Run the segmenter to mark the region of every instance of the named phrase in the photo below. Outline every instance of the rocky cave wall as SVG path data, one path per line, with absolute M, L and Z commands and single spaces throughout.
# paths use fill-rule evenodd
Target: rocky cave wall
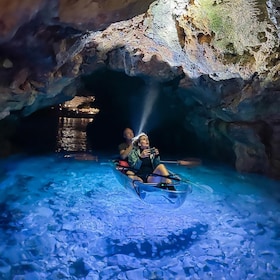
M 202 142 L 212 143 L 213 147 L 219 147 L 217 153 L 222 153 L 225 141 L 230 142 L 236 158 L 235 164 L 238 171 L 258 172 L 275 177 L 280 177 L 280 64 L 279 60 L 280 40 L 280 3 L 276 0 L 265 1 L 249 0 L 228 1 L 216 0 L 102 1 L 53 1 L 27 0 L 23 1 L 1 1 L 0 44 L 0 119 L 6 121 L 26 116 L 41 108 L 60 103 L 75 96 L 80 90 L 80 77 L 105 68 L 122 72 L 131 77 L 142 77 L 146 82 L 153 80 L 159 83 L 178 81 L 169 90 L 178 96 L 185 107 L 185 115 L 182 121 L 186 129 L 195 134 Z M 2 139 L 10 136 L 2 133 Z

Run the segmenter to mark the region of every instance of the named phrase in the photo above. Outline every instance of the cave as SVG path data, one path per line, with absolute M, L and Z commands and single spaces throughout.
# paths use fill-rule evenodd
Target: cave
M 193 1 L 184 6 L 184 1 L 176 8 L 170 8 L 173 2 L 155 1 L 146 1 L 140 4 L 133 0 L 120 4 L 100 4 L 97 8 L 92 2 L 87 9 L 81 2 L 63 1 L 59 4 L 30 6 L 23 2 L 19 8 L 27 14 L 14 11 L 14 6 L 2 8 L 10 12 L 3 17 L 2 38 L 0 42 L 1 102 L 1 142 L 0 155 L 5 156 L 18 152 L 22 145 L 29 151 L 46 151 L 55 147 L 53 130 L 47 135 L 43 135 L 43 129 L 38 126 L 38 134 L 31 139 L 31 134 L 37 129 L 31 129 L 32 121 L 40 123 L 39 117 L 50 110 L 50 122 L 55 127 L 59 126 L 53 117 L 58 106 L 78 96 L 91 95 L 96 98 L 95 103 L 101 109 L 87 129 L 88 137 L 92 151 L 105 151 L 114 154 L 116 144 L 122 140 L 121 131 L 128 126 L 136 130 L 145 130 L 159 147 L 162 153 L 176 157 L 198 157 L 220 161 L 235 167 L 238 172 L 260 173 L 273 178 L 279 178 L 279 89 L 278 60 L 279 48 L 278 4 L 274 2 L 267 6 L 263 3 L 258 3 L 248 22 L 237 22 L 232 11 L 237 11 L 234 3 L 215 3 L 210 6 L 203 2 L 197 5 Z M 244 1 L 239 5 L 244 12 L 251 10 L 251 4 Z M 73 17 L 72 11 L 79 8 L 81 18 Z M 236 32 L 241 28 L 244 32 Z
M 132 127 L 136 134 L 140 132 L 141 121 L 147 121 L 143 125 L 142 130 L 149 134 L 152 140 L 161 149 L 162 153 L 178 155 L 179 153 L 191 156 L 198 155 L 199 147 L 194 144 L 197 143 L 196 137 L 183 128 L 182 120 L 184 109 L 173 90 L 178 84 L 177 80 L 166 83 L 155 83 L 153 88 L 156 93 L 150 93 L 151 81 L 142 78 L 130 77 L 120 72 L 110 71 L 107 70 L 98 72 L 83 78 L 84 86 L 89 92 L 93 92 L 96 97 L 96 106 L 101 109 L 93 123 L 89 134 L 92 134 L 92 145 L 97 147 L 97 149 L 111 149 L 122 141 L 122 132 L 125 127 Z
M 215 139 L 210 142 L 202 141 L 195 132 L 193 126 L 184 124 L 185 107 L 176 93 L 180 79 L 175 79 L 166 83 L 152 82 L 147 78 L 131 77 L 124 73 L 110 70 L 103 69 L 81 77 L 80 86 L 77 96 L 94 96 L 93 106 L 100 110 L 87 125 L 86 130 L 88 144 L 88 150 L 96 154 L 101 153 L 114 157 L 117 152 L 117 145 L 123 141 L 122 132 L 126 127 L 131 127 L 134 131 L 139 133 L 143 131 L 149 135 L 152 141 L 160 150 L 162 155 L 167 157 L 180 158 L 196 157 L 223 162 L 234 165 L 235 157 L 227 138 Z M 11 142 L 15 150 L 30 153 L 43 153 L 56 151 L 58 136 L 59 118 L 60 114 L 58 106 L 51 106 L 37 111 L 16 123 L 16 133 L 11 138 Z M 74 148 L 73 152 L 80 152 Z M 142 122 L 142 131 L 139 130 Z M 155 92 L 151 94 L 151 88 Z
M 195 0 L 97 0 L 93 1 L 77 0 L 15 0 L 0 2 L 0 279 L 128 279 L 280 279 L 279 228 L 280 206 L 280 75 L 280 24 L 279 1 L 244 0 L 236 1 Z M 124 144 L 127 155 L 123 158 L 118 145 L 124 141 L 123 129 L 132 128 L 137 137 Z M 139 171 L 143 164 L 154 169 L 144 176 Z M 139 132 L 149 135 L 140 140 Z

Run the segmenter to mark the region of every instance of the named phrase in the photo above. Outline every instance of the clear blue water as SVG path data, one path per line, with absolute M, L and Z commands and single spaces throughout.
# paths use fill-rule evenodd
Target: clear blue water
M 122 279 L 135 280 L 148 279 L 152 280 L 171 279 L 177 280 L 190 279 L 280 279 L 280 183 L 258 175 L 239 174 L 225 166 L 205 162 L 200 166 L 193 168 L 174 165 L 167 166 L 174 172 L 191 180 L 195 185 L 192 193 L 179 209 L 170 210 L 146 204 L 120 184 L 108 163 L 109 157 L 103 157 L 96 162 L 94 157 L 88 160 L 81 154 L 77 157 L 65 157 L 65 153 L 71 154 L 91 152 L 86 139 L 86 127 L 90 119 L 81 119 L 61 118 L 58 123 L 56 153 L 42 156 L 17 156 L 0 161 L 0 279 L 30 280 L 45 279 Z
M 197 185 L 181 207 L 171 211 L 145 204 L 119 184 L 105 157 L 98 162 L 64 158 L 62 153 L 40 156 L 14 157 L 0 162 L 0 279 L 133 279 L 280 279 L 280 183 L 260 176 L 240 174 L 224 166 L 205 163 L 194 168 L 172 165 L 168 166 L 175 172 L 183 175 L 191 180 Z

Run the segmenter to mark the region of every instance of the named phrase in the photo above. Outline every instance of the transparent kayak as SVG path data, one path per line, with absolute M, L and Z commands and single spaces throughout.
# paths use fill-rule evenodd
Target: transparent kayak
M 158 206 L 164 209 L 174 209 L 179 207 L 183 204 L 187 197 L 192 191 L 192 186 L 190 182 L 181 179 L 177 176 L 170 172 L 171 176 L 169 177 L 172 182 L 171 184 L 161 183 L 145 183 L 129 178 L 125 173 L 126 169 L 122 167 L 121 168 L 115 163 L 112 164 L 118 180 L 125 188 L 132 192 L 142 200 L 146 203 Z

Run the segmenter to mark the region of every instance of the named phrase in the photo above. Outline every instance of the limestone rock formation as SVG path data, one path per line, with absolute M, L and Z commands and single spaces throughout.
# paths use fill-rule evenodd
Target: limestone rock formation
M 230 144 L 236 158 L 236 168 L 240 171 L 257 172 L 276 177 L 280 174 L 280 37 L 280 1 L 240 0 L 235 1 L 219 0 L 206 0 L 106 1 L 66 0 L 54 1 L 32 0 L 18 1 L 1 1 L 0 44 L 0 120 L 14 115 L 25 116 L 41 108 L 68 100 L 76 95 L 80 75 L 89 75 L 102 68 L 123 72 L 130 76 L 140 77 L 162 83 L 177 81 L 171 89 L 181 100 L 185 107 L 185 127 L 207 143 L 212 143 L 213 147 L 219 147 L 218 153 L 223 151 L 225 141 Z

